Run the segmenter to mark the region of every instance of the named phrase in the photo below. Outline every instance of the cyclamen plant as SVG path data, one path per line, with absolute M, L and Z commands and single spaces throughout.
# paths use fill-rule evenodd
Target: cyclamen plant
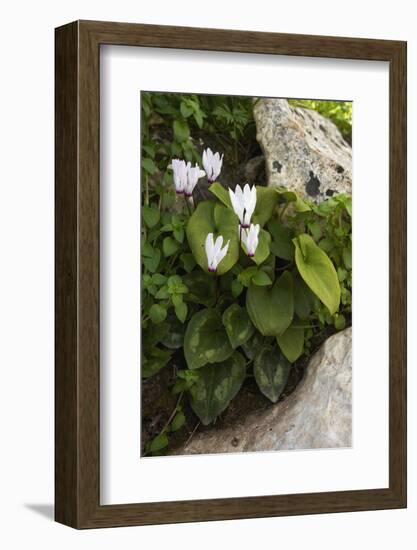
M 287 189 L 245 185 L 232 189 L 219 183 L 224 156 L 207 148 L 202 155 L 203 171 L 198 164 L 175 158 L 171 162 L 173 187 L 179 200 L 176 211 L 162 208 L 162 200 L 143 206 L 143 278 L 142 321 L 143 339 L 142 376 L 146 379 L 168 366 L 173 358 L 181 365 L 171 390 L 179 399 L 163 430 L 145 447 L 148 454 L 162 454 L 168 445 L 171 433 L 181 429 L 185 422 L 183 403 L 185 398 L 203 425 L 214 422 L 240 390 L 247 376 L 253 376 L 261 392 L 272 402 L 278 401 L 286 385 L 293 363 L 303 356 L 308 356 L 325 331 L 342 329 L 350 321 L 351 305 L 351 197 L 338 194 L 318 205 L 306 201 Z M 193 190 L 205 176 L 212 199 L 194 203 Z

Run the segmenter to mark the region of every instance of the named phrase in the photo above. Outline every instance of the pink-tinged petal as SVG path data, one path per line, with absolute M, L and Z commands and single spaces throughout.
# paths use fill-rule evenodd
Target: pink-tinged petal
M 205 243 L 205 250 L 208 261 L 209 265 L 213 257 L 214 248 L 213 233 L 209 233 L 206 238 Z
M 223 260 L 226 255 L 228 251 L 230 240 L 228 240 L 228 241 L 223 249 L 220 250 L 217 256 L 217 265 Z
M 217 257 L 223 245 L 223 236 L 221 235 L 219 235 L 216 240 L 214 244 L 214 249 L 213 253 L 214 257 Z

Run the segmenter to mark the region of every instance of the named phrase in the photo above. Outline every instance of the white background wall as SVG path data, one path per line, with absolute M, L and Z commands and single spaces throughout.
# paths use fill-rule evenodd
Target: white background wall
M 7 550 L 28 547 L 53 549 L 96 548 L 194 548 L 228 547 L 251 548 L 274 547 L 334 549 L 371 548 L 408 550 L 416 547 L 417 537 L 417 378 L 416 317 L 417 235 L 416 147 L 417 46 L 415 2 L 406 0 L 370 2 L 352 0 L 342 3 L 324 0 L 287 2 L 260 0 L 248 2 L 166 0 L 135 2 L 123 0 L 78 0 L 55 2 L 10 1 L 1 5 L 0 124 L 0 361 L 2 378 L 0 384 L 0 545 Z M 79 18 L 149 23 L 395 39 L 408 40 L 409 50 L 409 356 L 409 506 L 407 510 L 150 527 L 78 532 L 52 522 L 53 477 L 53 225 L 54 27 Z

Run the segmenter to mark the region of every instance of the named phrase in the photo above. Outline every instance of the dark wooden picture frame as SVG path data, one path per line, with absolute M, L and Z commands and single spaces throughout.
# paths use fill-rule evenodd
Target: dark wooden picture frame
M 56 276 L 56 316 L 55 487 L 55 521 L 77 528 L 92 528 L 167 523 L 401 508 L 406 507 L 406 42 L 284 34 L 85 21 L 77 21 L 56 29 Z M 100 403 L 99 310 L 99 64 L 100 46 L 105 44 L 200 50 L 384 61 L 389 62 L 390 99 L 389 220 L 390 233 L 389 268 L 389 488 L 378 489 L 169 502 L 115 505 L 100 505 L 99 488 Z

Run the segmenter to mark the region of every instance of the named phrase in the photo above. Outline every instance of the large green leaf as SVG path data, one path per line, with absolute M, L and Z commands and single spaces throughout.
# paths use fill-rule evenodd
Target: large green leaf
M 253 361 L 262 348 L 264 342 L 264 338 L 259 332 L 255 332 L 253 336 L 246 343 L 242 345 L 242 349 L 249 360 Z
M 295 254 L 295 260 L 299 272 L 305 282 L 329 310 L 330 314 L 334 314 L 338 310 L 340 302 L 340 287 L 336 270 L 330 259 L 327 255 L 314 241 L 311 236 L 305 234 L 301 234 L 293 240 L 296 249 Z
M 262 226 L 270 219 L 278 202 L 279 198 L 279 195 L 275 188 L 269 187 L 265 187 L 257 186 L 257 200 L 252 222 L 255 224 L 258 223 Z
M 222 320 L 231 344 L 234 349 L 244 344 L 253 334 L 255 329 L 245 309 L 236 304 L 232 304 L 223 312 Z
M 167 323 L 165 323 L 167 329 L 164 333 L 160 341 L 165 346 L 170 349 L 178 349 L 183 347 L 185 329 L 183 324 L 178 320 L 176 316 L 170 315 L 167 320 Z
M 261 228 L 259 235 L 259 240 L 258 245 L 256 249 L 255 254 L 251 259 L 258 265 L 262 264 L 268 257 L 270 253 L 270 246 L 271 238 L 269 233 Z
M 209 187 L 209 191 L 215 195 L 226 207 L 231 208 L 232 208 L 230 197 L 228 190 L 219 182 L 213 182 Z
M 303 320 L 307 320 L 314 306 L 314 301 L 317 300 L 312 292 L 302 279 L 297 275 L 294 279 L 294 306 L 296 315 Z
M 294 311 L 293 280 L 290 272 L 285 271 L 272 287 L 258 286 L 252 283 L 250 285 L 247 292 L 246 305 L 248 313 L 253 323 L 262 335 L 267 336 L 276 336 L 285 331 L 292 322 Z
M 245 378 L 246 372 L 246 367 L 244 357 L 239 353 L 234 351 L 233 355 L 223 362 L 216 364 L 203 367 L 199 370 L 199 376 L 197 381 L 189 390 L 191 398 L 190 400 L 191 406 L 201 421 L 203 425 L 207 425 L 213 421 L 220 413 L 224 411 L 240 389 Z
M 282 355 L 276 347 L 265 347 L 256 357 L 254 363 L 254 376 L 259 388 L 264 395 L 274 403 L 277 402 L 286 384 L 291 365 L 287 359 Z
M 194 314 L 187 326 L 184 339 L 184 353 L 189 369 L 196 369 L 201 367 L 208 363 L 217 363 L 225 360 L 233 353 L 233 349 L 230 344 L 226 331 L 222 323 L 220 313 L 214 309 L 206 308 Z
M 189 291 L 187 295 L 187 301 L 205 305 L 208 307 L 214 304 L 215 300 L 215 295 L 216 281 L 212 276 L 200 270 L 196 270 L 184 276 L 183 281 Z
M 205 249 L 205 243 L 208 233 L 214 233 L 214 240 L 219 235 L 223 235 L 223 247 L 230 239 L 230 242 L 227 254 L 219 264 L 217 270 L 217 275 L 222 275 L 231 269 L 237 261 L 239 257 L 238 219 L 232 210 L 222 205 L 214 203 L 213 201 L 204 201 L 199 204 L 189 220 L 186 232 L 190 247 L 195 259 L 203 270 L 208 271 L 208 264 Z
M 285 332 L 277 337 L 277 341 L 282 352 L 289 361 L 292 362 L 296 361 L 301 355 L 303 353 L 304 343 L 304 328 L 291 325 Z
M 294 256 L 294 245 L 292 241 L 293 236 L 293 232 L 288 228 L 281 224 L 278 220 L 274 219 L 268 223 L 268 229 L 272 237 L 272 241 L 270 245 L 271 252 L 278 257 L 287 260 L 292 260 Z

